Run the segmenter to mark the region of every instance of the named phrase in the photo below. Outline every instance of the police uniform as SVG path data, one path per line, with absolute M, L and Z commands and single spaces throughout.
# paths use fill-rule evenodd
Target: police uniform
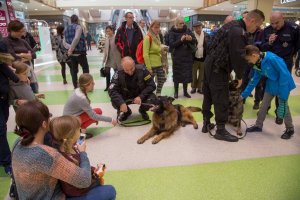
M 291 72 L 293 65 L 293 56 L 297 51 L 299 48 L 299 28 L 296 24 L 292 24 L 288 22 L 284 21 L 284 25 L 280 30 L 276 30 L 270 25 L 264 29 L 264 33 L 263 40 L 261 47 L 261 50 L 265 52 L 266 51 L 270 51 L 275 54 L 284 59 L 285 62 L 290 72 Z M 271 34 L 273 34 L 274 32 L 277 36 L 277 37 L 273 43 L 269 45 L 269 38 Z
M 119 111 L 121 105 L 125 103 L 127 104 L 131 104 L 133 99 L 139 96 L 143 103 L 148 103 L 151 99 L 156 97 L 153 93 L 155 91 L 156 87 L 155 83 L 148 70 L 142 65 L 136 65 L 135 70 L 133 75 L 131 76 L 125 73 L 124 70 L 120 70 L 115 73 L 113 77 L 110 85 L 108 91 L 113 107 Z M 147 106 L 141 105 L 139 111 L 144 112 L 150 108 Z
M 285 62 L 289 71 L 291 72 L 292 71 L 293 63 L 293 56 L 297 51 L 298 50 L 300 45 L 299 42 L 300 41 L 299 34 L 299 28 L 296 24 L 292 24 L 288 22 L 285 21 L 283 27 L 279 30 L 278 31 L 274 29 L 271 25 L 265 28 L 264 31 L 263 41 L 261 46 L 261 50 L 264 51 L 269 51 L 276 54 L 277 55 L 282 58 Z M 269 45 L 269 39 L 270 35 L 276 33 L 277 37 L 273 43 Z M 276 106 L 276 111 L 275 109 L 276 117 L 277 115 L 278 99 L 276 96 L 275 102 Z M 275 122 L 282 125 L 283 121 L 277 117 L 276 118 Z
M 233 69 L 237 79 L 242 79 L 244 71 L 244 68 L 247 64 L 242 55 L 243 55 L 244 49 L 247 44 L 247 40 L 246 26 L 243 20 L 238 21 L 232 21 L 224 25 L 216 34 L 211 44 L 210 50 L 205 62 L 204 83 L 203 87 L 204 97 L 202 108 L 203 109 L 204 127 L 208 124 L 210 124 L 210 118 L 214 115 L 211 111 L 211 105 L 214 104 L 215 118 L 217 126 L 217 133 L 214 138 L 227 141 L 239 141 L 235 136 L 229 134 L 225 129 L 225 125 L 228 119 L 229 97 L 229 90 L 228 86 L 229 82 L 229 75 Z

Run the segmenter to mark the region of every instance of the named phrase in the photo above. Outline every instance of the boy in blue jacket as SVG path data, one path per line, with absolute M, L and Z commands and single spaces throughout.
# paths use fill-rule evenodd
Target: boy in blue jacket
M 248 84 L 246 88 L 241 95 L 243 99 L 248 97 L 259 81 L 263 76 L 267 77 L 265 91 L 261 106 L 259 110 L 256 122 L 253 126 L 247 129 L 248 132 L 262 132 L 263 123 L 266 117 L 267 111 L 272 100 L 276 95 L 279 99 L 279 106 L 277 110 L 277 116 L 282 119 L 284 119 L 286 129 L 281 137 L 283 139 L 290 139 L 294 132 L 294 126 L 292 120 L 291 114 L 288 105 L 288 98 L 290 91 L 296 87 L 292 77 L 286 66 L 284 60 L 276 55 L 269 51 L 264 53 L 260 51 L 257 47 L 252 45 L 248 45 L 245 49 L 245 59 L 250 63 L 254 65 L 254 73 L 253 77 Z

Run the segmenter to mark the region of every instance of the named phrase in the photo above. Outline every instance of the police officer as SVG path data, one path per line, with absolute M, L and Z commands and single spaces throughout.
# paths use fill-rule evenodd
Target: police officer
M 283 58 L 290 72 L 292 71 L 293 63 L 293 57 L 299 48 L 299 27 L 295 24 L 290 23 L 284 20 L 282 13 L 278 12 L 272 12 L 270 18 L 271 25 L 270 25 L 264 29 L 264 33 L 263 40 L 261 47 L 261 51 L 270 51 L 276 54 L 280 57 Z M 284 121 L 276 116 L 275 122 L 278 124 L 282 124 Z M 276 109 L 278 106 L 278 100 L 276 97 Z
M 128 106 L 128 104 L 137 104 L 141 105 L 139 111 L 145 121 L 150 118 L 146 112 L 150 106 L 144 105 L 141 103 L 150 103 L 151 99 L 155 99 L 157 97 L 152 93 L 156 88 L 155 83 L 148 70 L 142 65 L 135 65 L 134 60 L 130 57 L 124 57 L 121 62 L 123 69 L 115 73 L 112 80 L 108 91 L 113 107 L 118 111 L 119 121 L 125 121 L 132 113 L 131 109 Z M 120 112 L 122 114 L 119 116 Z
M 225 129 L 225 125 L 228 119 L 229 97 L 229 91 L 228 87 L 229 79 L 229 74 L 234 70 L 238 82 L 237 89 L 241 86 L 244 69 L 243 69 L 247 64 L 243 57 L 244 48 L 247 44 L 247 32 L 252 33 L 262 24 L 265 18 L 263 12 L 258 9 L 251 11 L 241 20 L 237 21 L 235 20 L 228 23 L 218 30 L 211 44 L 208 56 L 207 56 L 205 61 L 204 84 L 204 98 L 202 107 L 203 111 L 203 116 L 204 122 L 202 132 L 208 132 L 208 130 L 211 126 L 210 119 L 213 115 L 211 111 L 211 105 L 214 105 L 216 123 L 217 125 L 217 130 L 214 136 L 215 139 L 233 142 L 237 142 L 238 138 L 232 135 Z

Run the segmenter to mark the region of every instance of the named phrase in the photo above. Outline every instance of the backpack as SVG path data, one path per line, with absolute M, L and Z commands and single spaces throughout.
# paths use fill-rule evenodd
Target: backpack
M 145 63 L 143 55 L 143 44 L 144 40 L 143 40 L 138 44 L 136 52 L 136 59 L 139 64 L 143 64 Z M 150 42 L 150 46 L 151 48 L 152 41 L 152 37 L 148 34 L 147 34 L 149 37 Z

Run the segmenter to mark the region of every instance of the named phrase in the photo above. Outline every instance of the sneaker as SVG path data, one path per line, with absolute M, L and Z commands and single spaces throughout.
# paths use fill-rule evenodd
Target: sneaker
M 202 94 L 203 94 L 203 91 L 199 89 L 198 88 L 197 93 Z
M 276 117 L 275 122 L 275 123 L 279 125 L 283 124 L 283 119 Z
M 281 137 L 281 139 L 290 139 L 291 137 L 294 133 L 294 129 L 292 128 L 286 128 L 286 129 Z
M 194 87 L 191 91 L 191 95 L 192 94 L 196 93 L 196 89 Z
M 259 103 L 257 102 L 255 102 L 253 106 L 253 110 L 258 110 L 259 108 Z
M 184 96 L 188 98 L 192 98 L 191 97 L 188 93 L 185 93 Z
M 4 168 L 5 173 L 10 176 L 12 175 L 12 169 L 11 165 L 5 165 Z
M 118 118 L 119 121 L 123 121 L 127 120 L 127 119 L 132 113 L 133 112 L 129 109 L 126 113 L 121 113 Z
M 221 140 L 229 142 L 238 142 L 239 139 L 237 139 L 239 138 L 235 136 L 230 134 L 226 129 L 220 129 L 218 130 L 217 130 L 215 135 L 214 136 L 215 139 L 220 140 Z
M 149 116 L 146 111 L 139 111 L 139 112 L 144 120 L 149 120 Z
M 246 129 L 247 132 L 262 132 L 262 128 L 258 127 L 257 125 L 254 125 Z
M 63 80 L 63 84 L 67 84 L 67 81 L 65 80 Z
M 248 96 L 252 98 L 253 96 L 253 94 L 251 94 Z
M 216 124 L 212 123 L 208 122 L 210 123 L 204 123 L 201 131 L 203 132 L 201 133 L 208 133 L 208 131 L 214 129 L 215 125 Z

